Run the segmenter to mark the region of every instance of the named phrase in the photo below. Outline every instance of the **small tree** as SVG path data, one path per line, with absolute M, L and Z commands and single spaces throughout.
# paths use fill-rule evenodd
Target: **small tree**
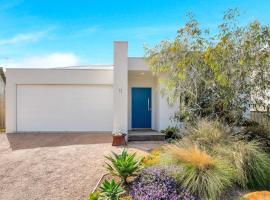
M 270 88 L 270 27 L 262 25 L 256 21 L 251 23 L 246 26 L 240 26 L 237 20 L 239 13 L 237 9 L 230 9 L 224 14 L 223 23 L 218 26 L 218 33 L 212 36 L 209 31 L 201 29 L 198 22 L 194 19 L 192 15 L 188 15 L 189 19 L 185 26 L 179 29 L 177 37 L 172 41 L 163 41 L 153 48 L 146 48 L 146 58 L 154 74 L 158 75 L 162 92 L 168 96 L 168 102 L 171 104 L 179 102 L 179 109 L 175 117 L 180 120 L 192 121 L 199 117 L 219 118 L 224 120 L 229 123 L 241 122 L 246 111 L 251 105 L 264 106 L 269 96 L 267 92 Z

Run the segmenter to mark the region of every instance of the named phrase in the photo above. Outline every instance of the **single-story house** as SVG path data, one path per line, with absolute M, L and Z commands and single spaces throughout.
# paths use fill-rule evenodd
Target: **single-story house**
M 115 130 L 119 130 L 126 131 L 136 129 L 150 129 L 159 131 L 170 125 L 170 118 L 175 111 L 175 108 L 168 105 L 166 98 L 161 95 L 158 89 L 157 78 L 152 75 L 143 58 L 128 57 L 128 42 L 114 42 L 114 64 L 110 66 L 101 65 L 99 66 L 84 66 L 61 68 L 50 68 L 46 69 L 34 68 L 10 68 L 6 69 L 6 133 L 27 132 L 111 132 Z

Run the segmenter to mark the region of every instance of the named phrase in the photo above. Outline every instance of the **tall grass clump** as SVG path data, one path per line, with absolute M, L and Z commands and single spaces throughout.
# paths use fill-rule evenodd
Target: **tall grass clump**
M 196 196 L 205 199 L 218 199 L 223 192 L 228 188 L 232 186 L 234 181 L 234 172 L 231 166 L 211 156 L 197 147 L 196 145 L 183 147 L 180 143 L 179 145 L 171 145 L 167 146 L 167 152 L 171 154 L 175 160 L 177 160 L 179 164 L 182 168 L 182 172 L 177 175 L 177 178 L 183 187 Z
M 255 141 L 246 142 L 244 141 L 233 141 L 230 146 L 223 147 L 221 146 L 217 148 L 220 154 L 228 159 L 233 165 L 237 173 L 237 180 L 240 185 L 245 188 L 256 189 L 269 189 L 270 183 L 270 159 L 269 155 L 262 150 L 259 143 Z
M 236 182 L 244 188 L 259 189 L 267 189 L 270 184 L 270 157 L 263 149 L 260 142 L 256 140 L 248 141 L 242 140 L 237 134 L 233 133 L 232 128 L 224 126 L 224 125 L 217 121 L 200 120 L 194 128 L 189 128 L 188 131 L 187 137 L 179 143 L 187 143 L 187 141 L 191 141 L 197 144 L 202 148 L 206 149 L 209 154 L 218 158 L 226 161 L 232 165 L 234 170 L 236 173 Z
M 184 139 L 184 143 L 186 139 L 187 140 L 194 142 L 198 145 L 208 150 L 212 149 L 214 145 L 220 144 L 227 143 L 230 137 L 230 127 L 226 126 L 222 124 L 218 121 L 211 121 L 204 119 L 200 119 L 195 126 L 188 126 L 187 132 L 188 132 L 187 136 Z

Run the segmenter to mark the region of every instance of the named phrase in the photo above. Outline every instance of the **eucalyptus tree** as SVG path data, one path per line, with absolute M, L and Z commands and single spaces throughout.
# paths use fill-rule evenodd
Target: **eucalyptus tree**
M 242 122 L 244 118 L 244 114 L 250 106 L 260 107 L 267 106 L 267 100 L 269 99 L 270 83 L 270 28 L 256 21 L 252 22 L 245 26 L 241 26 L 238 21 L 239 15 L 239 11 L 235 9 L 230 9 L 224 14 L 223 21 L 217 28 L 216 34 L 212 34 L 206 29 L 202 29 L 197 20 L 189 13 L 188 20 L 186 24 L 178 30 L 176 38 L 172 41 L 166 40 L 161 42 L 152 48 L 146 48 L 146 59 L 153 73 L 159 77 L 160 86 L 162 93 L 166 95 L 169 103 L 179 105 L 179 109 L 175 115 L 175 119 L 188 121 L 192 121 L 199 117 L 218 118 L 224 120 L 228 123 L 237 123 Z

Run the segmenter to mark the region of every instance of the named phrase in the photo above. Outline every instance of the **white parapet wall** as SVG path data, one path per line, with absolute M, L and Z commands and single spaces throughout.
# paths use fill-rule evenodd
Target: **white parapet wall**
M 113 131 L 120 130 L 126 132 L 128 131 L 128 43 L 126 42 L 114 42 L 114 79 L 113 102 L 114 100 L 113 109 Z

